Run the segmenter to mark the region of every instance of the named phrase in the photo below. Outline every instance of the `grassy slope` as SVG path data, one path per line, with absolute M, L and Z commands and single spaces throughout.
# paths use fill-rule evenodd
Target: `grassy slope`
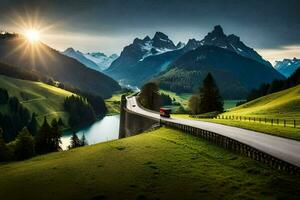
M 206 119 L 199 119 L 191 118 L 187 115 L 176 115 L 177 117 L 188 118 L 196 120 L 206 121 L 228 125 L 266 133 L 298 140 L 300 140 L 300 128 L 292 128 L 293 124 L 293 119 L 298 120 L 297 126 L 300 127 L 300 85 L 295 87 L 279 92 L 262 97 L 247 103 L 238 107 L 233 108 L 223 114 L 225 116 L 240 116 L 261 118 L 263 123 L 259 123 L 257 118 L 256 122 L 245 120 L 240 121 L 238 120 Z M 281 119 L 278 127 L 275 120 L 273 127 L 269 121 L 265 125 L 264 120 L 265 116 L 266 118 Z M 287 119 L 287 127 L 283 127 L 283 123 L 282 119 Z
M 129 92 L 127 93 L 118 93 L 112 94 L 114 95 L 110 98 L 105 100 L 106 105 L 108 110 L 108 114 L 112 115 L 115 114 L 119 114 L 120 112 L 120 106 L 121 96 L 124 95 L 128 96 L 129 95 L 133 93 Z
M 61 117 L 65 123 L 67 120 L 67 113 L 63 111 L 63 102 L 66 97 L 72 95 L 73 93 L 40 82 L 36 82 L 17 79 L 12 78 L 0 75 L 0 87 L 8 90 L 10 96 L 16 96 L 22 103 L 26 107 L 32 112 L 38 113 L 38 119 L 41 123 L 41 121 L 45 115 L 49 119 Z
M 278 199 L 297 198 L 300 194 L 299 186 L 300 178 L 274 170 L 257 162 L 220 148 L 195 137 L 170 129 L 162 128 L 155 131 L 128 138 L 67 151 L 37 157 L 26 161 L 0 165 L 0 199 L 113 199 L 232 199 Z
M 300 119 L 300 84 L 298 86 L 272 94 L 262 97 L 232 109 L 224 114 L 225 115 L 247 116 L 254 117 L 265 117 L 269 118 L 290 119 Z

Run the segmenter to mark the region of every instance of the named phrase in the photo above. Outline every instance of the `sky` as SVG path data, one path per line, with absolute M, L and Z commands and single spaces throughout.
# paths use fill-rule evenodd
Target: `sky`
M 300 57 L 300 0 L 254 0 L 250 1 L 238 0 L 129 0 L 47 0 L 0 0 L 0 29 L 8 31 L 21 33 L 31 27 L 41 30 L 41 40 L 52 47 L 61 50 L 71 47 L 84 52 L 99 51 L 109 54 L 115 53 L 120 54 L 124 46 L 128 45 L 137 37 L 142 38 L 148 35 L 152 37 L 156 31 L 164 32 L 176 43 L 180 41 L 187 42 L 191 37 L 200 40 L 218 24 L 222 26 L 225 33 L 238 35 L 245 44 L 255 49 L 265 58 L 272 62 L 286 58 Z

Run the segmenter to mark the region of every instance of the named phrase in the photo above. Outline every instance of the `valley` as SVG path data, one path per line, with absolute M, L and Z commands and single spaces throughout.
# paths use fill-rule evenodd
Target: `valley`
M 111 0 L 62 2 L 57 0 L 47 1 L 12 0 L 1 2 L 0 59 L 0 200 L 32 199 L 53 200 L 104 200 L 111 199 L 138 200 L 247 199 L 300 199 L 300 63 L 299 14 L 300 4 L 297 0 L 275 1 L 224 1 L 218 0 L 189 2 L 173 0 L 167 2 L 162 0 L 124 1 Z

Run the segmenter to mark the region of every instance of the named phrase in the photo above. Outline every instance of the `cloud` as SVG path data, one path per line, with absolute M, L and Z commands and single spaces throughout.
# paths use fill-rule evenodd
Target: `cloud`
M 264 58 L 268 60 L 274 65 L 276 61 L 282 60 L 285 58 L 291 58 L 289 59 L 296 57 L 296 58 L 300 58 L 300 44 L 298 45 L 282 46 L 282 47 L 274 49 L 256 49 Z

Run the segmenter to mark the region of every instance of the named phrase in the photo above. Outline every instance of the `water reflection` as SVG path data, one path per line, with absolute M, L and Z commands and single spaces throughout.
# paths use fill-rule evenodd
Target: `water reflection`
M 115 115 L 111 116 L 107 116 L 105 117 L 101 120 L 96 122 L 92 125 L 91 126 L 81 130 L 77 132 L 77 135 L 80 139 L 84 133 L 89 145 L 101 142 L 103 142 L 111 140 L 118 139 L 119 133 L 119 124 L 120 116 L 118 115 Z M 64 134 L 64 135 L 61 139 L 62 143 L 61 146 L 63 150 L 67 149 L 67 148 L 70 144 L 71 132 L 68 132 Z

